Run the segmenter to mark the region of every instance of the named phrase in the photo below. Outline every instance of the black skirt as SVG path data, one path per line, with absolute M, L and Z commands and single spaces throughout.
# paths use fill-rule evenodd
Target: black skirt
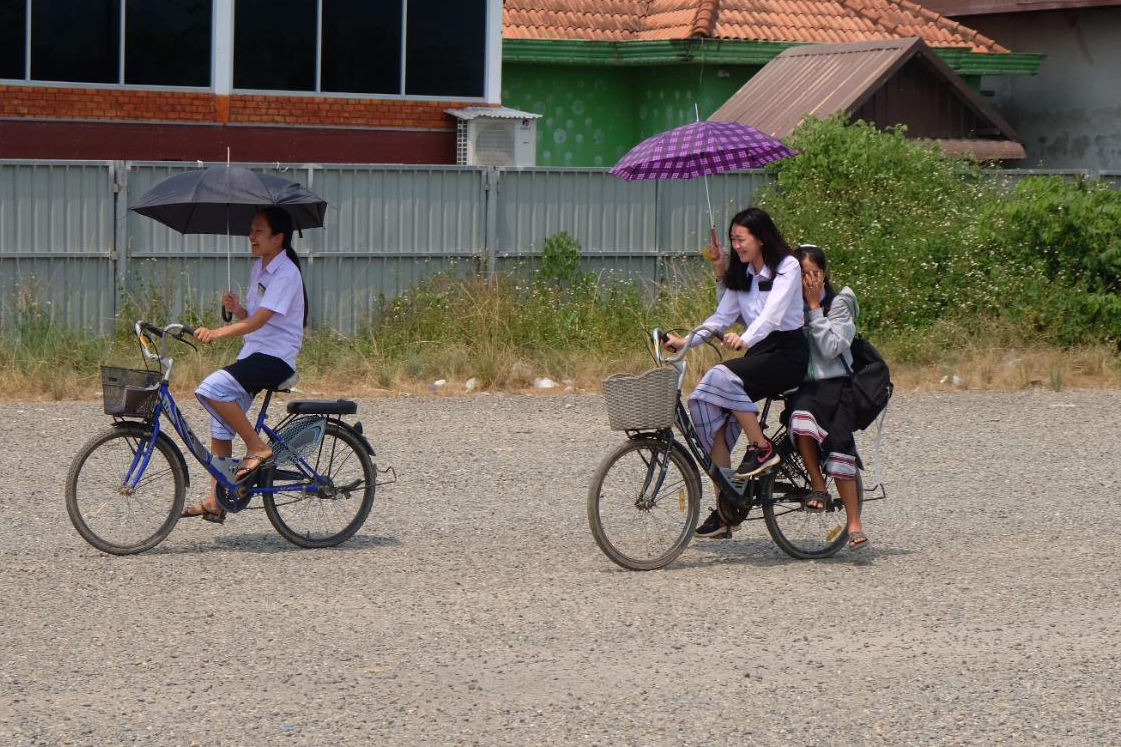
M 813 419 L 809 423 L 803 418 L 797 418 L 790 425 L 792 435 L 808 435 L 818 441 L 824 462 L 832 458 L 843 462 L 854 460 L 858 468 L 862 467 L 857 451 L 853 433 L 855 412 L 853 402 L 851 378 L 844 377 L 805 382 L 788 402 L 783 416 L 787 423 L 793 413 L 806 413 Z
M 799 386 L 806 375 L 810 357 L 808 342 L 802 329 L 786 331 L 775 331 L 749 349 L 743 357 L 721 363 L 742 381 L 746 393 L 754 401 L 772 397 Z
M 285 361 L 279 358 L 258 352 L 254 353 L 223 368 L 253 397 L 262 390 L 275 388 L 293 375 L 294 371 Z

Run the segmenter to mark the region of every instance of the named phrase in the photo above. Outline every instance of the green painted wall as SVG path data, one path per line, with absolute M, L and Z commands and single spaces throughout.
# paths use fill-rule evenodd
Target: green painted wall
M 701 119 L 706 118 L 728 100 L 761 67 L 755 66 L 718 66 L 710 65 L 683 65 L 637 68 L 633 72 L 637 103 L 635 111 L 637 142 L 658 133 L 696 120 L 695 103 L 699 109 Z
M 537 161 L 539 166 L 610 167 L 631 148 L 646 137 L 695 120 L 694 103 L 699 105 L 701 118 L 705 118 L 719 107 L 752 75 L 759 70 L 759 66 L 678 65 L 645 67 L 558 65 L 523 63 L 505 63 L 503 69 L 502 103 L 506 106 L 539 114 Z

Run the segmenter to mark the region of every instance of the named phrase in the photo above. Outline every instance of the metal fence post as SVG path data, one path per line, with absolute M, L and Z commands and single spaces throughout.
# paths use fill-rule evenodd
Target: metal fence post
M 110 177 L 114 206 L 113 259 L 115 266 L 113 300 L 114 317 L 119 316 L 124 307 L 128 270 L 128 259 L 130 240 L 128 229 L 128 171 L 131 162 L 123 161 L 113 161 L 110 166 Z
M 494 279 L 497 273 L 497 263 L 498 239 L 497 235 L 498 221 L 498 203 L 500 187 L 500 171 L 494 167 L 488 167 L 483 171 L 484 213 L 484 243 L 482 253 L 483 264 L 487 279 Z

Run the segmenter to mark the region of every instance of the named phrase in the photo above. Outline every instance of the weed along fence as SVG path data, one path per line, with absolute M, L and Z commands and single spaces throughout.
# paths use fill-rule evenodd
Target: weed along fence
M 548 236 L 565 230 L 581 244 L 583 269 L 607 277 L 653 282 L 666 279 L 668 258 L 695 255 L 708 239 L 708 217 L 702 180 L 625 182 L 598 169 L 507 169 L 431 166 L 311 165 L 249 165 L 299 181 L 330 202 L 325 229 L 307 230 L 297 242 L 311 299 L 310 323 L 350 333 L 363 326 L 382 300 L 392 298 L 439 272 L 492 274 L 532 266 Z M 58 323 L 103 332 L 136 307 L 161 306 L 176 316 L 188 309 L 217 310 L 220 294 L 227 288 L 226 237 L 183 236 L 127 208 L 159 179 L 200 166 L 192 163 L 0 161 L 0 324 L 8 325 L 30 310 L 41 311 Z M 768 177 L 764 172 L 741 172 L 710 177 L 709 184 L 717 225 L 722 229 L 734 211 L 749 204 Z M 245 237 L 232 237 L 234 289 L 244 290 L 250 264 Z M 1011 184 L 1031 172 L 1000 172 Z M 1121 174 L 1101 174 L 1101 178 L 1121 182 Z

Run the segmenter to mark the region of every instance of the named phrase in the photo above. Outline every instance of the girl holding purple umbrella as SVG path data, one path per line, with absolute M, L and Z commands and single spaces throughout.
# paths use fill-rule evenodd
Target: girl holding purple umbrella
M 755 206 L 737 213 L 731 220 L 728 237 L 731 250 L 723 282 L 727 289 L 719 301 L 715 313 L 700 325 L 720 331 L 725 348 L 746 352 L 743 357 L 719 363 L 707 372 L 689 398 L 690 411 L 702 443 L 716 465 L 731 467 L 731 451 L 742 429 L 750 442 L 737 470 L 738 479 L 758 475 L 776 466 L 781 460 L 773 444 L 764 436 L 758 418 L 756 401 L 799 386 L 809 363 L 809 348 L 802 329 L 804 321 L 801 266 L 769 215 Z M 724 536 L 736 527 L 726 527 L 716 509 L 695 532 L 700 537 Z M 677 335 L 670 335 L 665 347 L 680 351 L 686 341 Z M 726 329 L 739 320 L 747 327 L 741 336 Z M 702 343 L 705 334 L 694 335 L 693 345 Z

